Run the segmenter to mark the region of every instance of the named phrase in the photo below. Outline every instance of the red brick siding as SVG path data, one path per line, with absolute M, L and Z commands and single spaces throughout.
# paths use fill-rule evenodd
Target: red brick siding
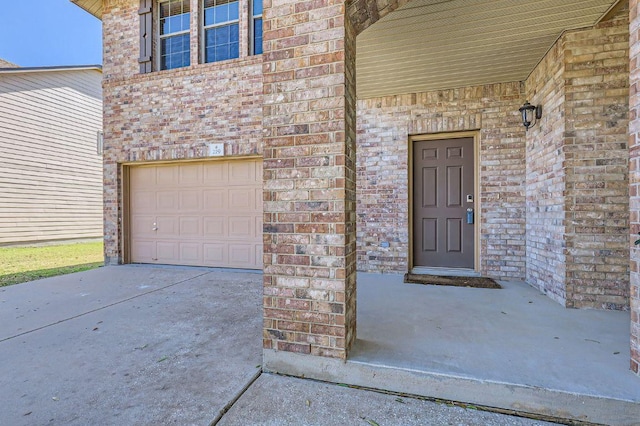
M 480 164 L 481 238 L 480 269 L 483 274 L 502 279 L 525 279 L 524 161 L 524 131 L 517 110 L 523 102 L 522 83 L 509 83 L 367 99 L 358 101 L 358 269 L 373 272 L 406 272 L 408 268 L 409 228 L 408 162 L 409 154 L 408 135 L 480 130 Z

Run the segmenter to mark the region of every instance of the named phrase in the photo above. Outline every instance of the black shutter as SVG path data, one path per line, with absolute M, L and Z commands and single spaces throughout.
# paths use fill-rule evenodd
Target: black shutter
M 140 7 L 139 11 L 140 21 L 140 56 L 139 60 L 140 68 L 140 73 L 148 73 L 152 72 L 153 29 L 152 0 L 140 0 Z

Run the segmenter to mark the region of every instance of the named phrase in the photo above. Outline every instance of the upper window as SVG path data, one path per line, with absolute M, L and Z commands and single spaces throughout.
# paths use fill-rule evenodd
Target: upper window
M 239 57 L 239 5 L 237 0 L 204 0 L 204 52 L 205 63 L 225 60 Z
M 252 5 L 252 54 L 256 55 L 263 53 L 263 41 L 262 37 L 263 31 L 262 22 L 263 0 L 253 0 Z
M 190 0 L 164 0 L 159 3 L 159 30 L 160 69 L 165 70 L 183 67 L 190 65 Z

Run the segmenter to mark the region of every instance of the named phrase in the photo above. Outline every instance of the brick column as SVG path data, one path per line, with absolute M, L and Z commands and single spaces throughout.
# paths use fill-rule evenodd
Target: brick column
M 630 282 L 631 336 L 631 368 L 636 374 L 640 373 L 640 248 L 632 244 L 637 238 L 640 231 L 640 93 L 640 16 L 638 16 L 638 8 L 639 0 L 630 0 L 630 96 L 629 105 L 630 113 L 629 136 L 630 172 L 629 176 L 630 186 L 630 217 L 632 234 L 631 239 L 630 267 L 631 271 Z
M 264 0 L 264 52 L 263 56 L 264 88 L 263 126 L 264 136 L 264 349 L 269 349 L 345 359 L 355 338 L 356 321 L 355 250 L 355 33 L 345 17 L 344 0 Z

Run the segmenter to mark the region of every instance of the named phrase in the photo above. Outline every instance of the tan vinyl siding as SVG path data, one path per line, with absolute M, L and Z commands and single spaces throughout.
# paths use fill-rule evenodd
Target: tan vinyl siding
M 102 95 L 100 70 L 87 70 L 49 71 L 0 74 L 0 244 L 36 241 L 98 237 L 103 235 L 102 216 L 102 157 L 96 153 L 96 133 L 102 129 Z

